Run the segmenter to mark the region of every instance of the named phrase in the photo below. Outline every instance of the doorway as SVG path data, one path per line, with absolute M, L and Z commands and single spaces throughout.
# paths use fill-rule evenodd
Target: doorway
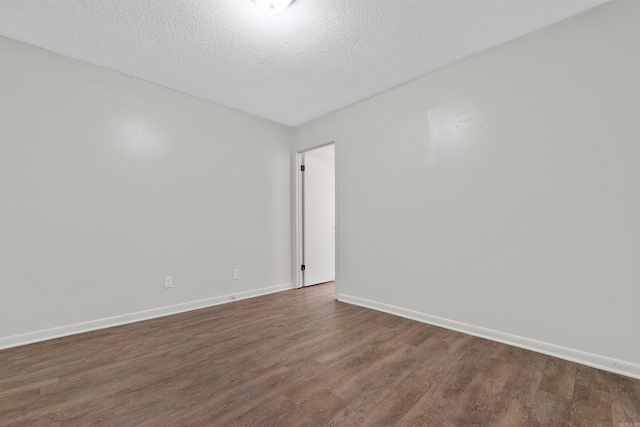
M 298 260 L 299 270 L 297 288 L 335 281 L 336 273 L 336 258 L 335 205 L 336 201 L 335 192 L 335 143 L 325 145 L 298 153 L 298 229 Z

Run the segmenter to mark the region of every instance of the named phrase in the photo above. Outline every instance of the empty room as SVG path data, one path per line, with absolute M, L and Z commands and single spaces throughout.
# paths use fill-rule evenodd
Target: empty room
M 0 426 L 591 426 L 640 427 L 640 0 L 0 0 Z

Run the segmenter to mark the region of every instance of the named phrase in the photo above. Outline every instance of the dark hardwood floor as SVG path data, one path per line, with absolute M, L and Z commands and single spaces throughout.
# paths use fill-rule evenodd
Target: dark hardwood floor
M 201 310 L 0 351 L 0 426 L 62 425 L 151 426 L 248 426 L 470 426 L 595 426 L 640 427 L 640 381 L 536 353 L 335 301 L 332 283 L 294 291 L 288 291 Z

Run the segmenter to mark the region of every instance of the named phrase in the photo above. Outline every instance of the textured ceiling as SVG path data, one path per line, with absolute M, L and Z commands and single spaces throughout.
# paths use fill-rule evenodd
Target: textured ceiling
M 0 35 L 18 40 L 262 117 L 290 126 L 295 126 L 407 82 L 448 64 L 594 7 L 606 0 L 297 0 L 284 12 L 274 15 L 265 13 L 250 0 L 0 0 Z

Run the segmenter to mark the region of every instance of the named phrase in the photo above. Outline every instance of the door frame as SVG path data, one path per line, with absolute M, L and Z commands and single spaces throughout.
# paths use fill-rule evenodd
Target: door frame
M 338 278 L 339 274 L 338 261 L 338 236 L 339 232 L 338 219 L 338 153 L 336 140 L 304 148 L 295 152 L 295 163 L 294 167 L 295 185 L 295 195 L 294 199 L 295 213 L 294 241 L 295 243 L 293 271 L 294 269 L 293 282 L 293 288 L 298 289 L 303 287 L 303 272 L 300 267 L 303 263 L 303 253 L 304 237 L 303 228 L 304 224 L 303 215 L 303 178 L 301 168 L 303 164 L 304 154 L 315 149 L 334 144 L 334 164 L 335 184 L 334 189 L 335 207 L 334 211 L 335 221 L 335 294 L 337 300 L 338 290 Z

